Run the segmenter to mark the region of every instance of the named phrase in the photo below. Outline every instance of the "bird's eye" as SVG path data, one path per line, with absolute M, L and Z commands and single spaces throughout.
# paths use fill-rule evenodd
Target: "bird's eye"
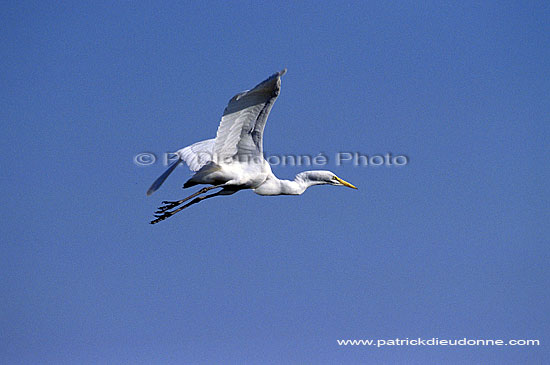
M 339 179 L 335 176 L 334 175 L 332 179 L 337 181 Z

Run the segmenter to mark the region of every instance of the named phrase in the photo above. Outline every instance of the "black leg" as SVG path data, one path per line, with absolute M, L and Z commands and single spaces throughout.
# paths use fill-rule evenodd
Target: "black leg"
M 164 201 L 162 202 L 163 206 L 159 207 L 155 213 L 162 213 L 168 210 L 172 209 L 197 196 L 205 193 L 212 189 L 220 187 L 221 186 L 209 186 L 211 187 L 206 187 L 187 197 L 183 199 L 176 201 Z
M 166 219 L 188 207 L 192 205 L 200 202 L 203 200 L 214 197 L 220 195 L 229 195 L 237 192 L 233 190 L 221 190 L 217 192 L 209 195 L 197 197 L 190 202 L 179 208 L 171 211 L 167 211 L 159 212 L 159 214 L 155 214 L 156 219 L 152 220 L 149 224 L 155 224 Z

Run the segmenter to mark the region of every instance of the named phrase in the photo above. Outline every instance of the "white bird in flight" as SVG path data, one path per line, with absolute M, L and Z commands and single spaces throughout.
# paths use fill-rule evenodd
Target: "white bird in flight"
M 182 186 L 186 188 L 201 184 L 211 185 L 181 200 L 175 201 L 162 201 L 163 205 L 155 212 L 155 219 L 149 223 L 155 224 L 196 203 L 205 199 L 221 195 L 230 195 L 244 189 L 252 189 L 256 194 L 269 196 L 278 195 L 301 195 L 309 186 L 322 185 L 346 186 L 357 190 L 353 185 L 341 179 L 331 172 L 319 170 L 300 172 L 293 181 L 279 179 L 273 174 L 269 164 L 263 157 L 263 132 L 270 111 L 280 92 L 281 77 L 286 73 L 285 69 L 274 74 L 251 90 L 239 93 L 230 100 L 224 112 L 215 138 L 198 142 L 177 151 L 176 154 L 179 158 L 153 183 L 147 192 L 149 196 L 158 189 L 178 164 L 184 161 L 195 174 Z M 207 195 L 201 195 L 215 188 L 222 188 L 218 192 Z M 173 209 L 190 200 L 190 202 L 178 208 Z

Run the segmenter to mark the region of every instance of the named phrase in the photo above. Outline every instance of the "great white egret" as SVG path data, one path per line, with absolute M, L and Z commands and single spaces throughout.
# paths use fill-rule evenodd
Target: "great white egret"
M 211 197 L 222 195 L 230 195 L 244 189 L 252 189 L 256 194 L 269 196 L 276 195 L 301 195 L 309 186 L 326 184 L 358 189 L 329 171 L 307 171 L 299 173 L 293 181 L 279 179 L 273 174 L 269 164 L 263 157 L 263 132 L 270 111 L 280 92 L 281 77 L 286 73 L 286 69 L 274 74 L 251 90 L 241 92 L 232 98 L 225 109 L 215 138 L 198 142 L 175 152 L 179 158 L 153 183 L 147 192 L 149 196 L 158 189 L 180 162 L 184 161 L 195 174 L 183 185 L 185 189 L 202 183 L 211 185 L 183 199 L 176 201 L 162 201 L 163 205 L 156 210 L 155 219 L 149 223 L 155 224 L 194 204 Z M 201 195 L 214 188 L 222 188 L 218 192 L 208 195 Z M 190 202 L 178 208 L 174 209 L 193 198 Z

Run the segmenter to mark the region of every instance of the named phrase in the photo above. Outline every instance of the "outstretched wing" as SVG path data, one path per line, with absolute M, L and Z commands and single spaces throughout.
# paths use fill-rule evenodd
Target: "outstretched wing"
M 235 158 L 236 156 L 263 157 L 263 143 L 262 143 L 264 127 L 271 109 L 280 92 L 280 78 L 286 73 L 286 69 L 274 74 L 252 89 L 238 94 L 230 100 L 225 110 L 215 139 L 205 140 L 179 150 L 175 153 L 180 158 L 170 166 L 149 188 L 147 195 L 150 195 L 159 188 L 166 179 L 183 160 L 192 171 L 197 171 L 210 162 L 222 161 L 227 158 Z
M 192 171 L 197 171 L 209 162 L 213 160 L 213 152 L 215 141 L 215 139 L 209 139 L 207 140 L 201 141 L 194 144 L 181 149 L 176 152 L 179 158 L 183 160 L 188 166 Z
M 263 156 L 263 145 L 262 141 L 264 128 L 271 109 L 280 92 L 280 77 L 286 73 L 286 69 L 274 74 L 251 90 L 240 93 L 234 96 L 229 102 L 225 110 L 215 138 L 214 149 L 214 161 L 217 162 L 225 159 L 246 156 L 254 157 L 259 156 Z
M 212 160 L 214 143 L 214 139 L 201 141 L 181 149 L 175 153 L 179 158 L 160 176 L 155 181 L 147 191 L 148 196 L 152 194 L 157 190 L 158 190 L 163 183 L 179 164 L 180 162 L 184 161 L 192 171 L 198 171 L 205 165 Z

